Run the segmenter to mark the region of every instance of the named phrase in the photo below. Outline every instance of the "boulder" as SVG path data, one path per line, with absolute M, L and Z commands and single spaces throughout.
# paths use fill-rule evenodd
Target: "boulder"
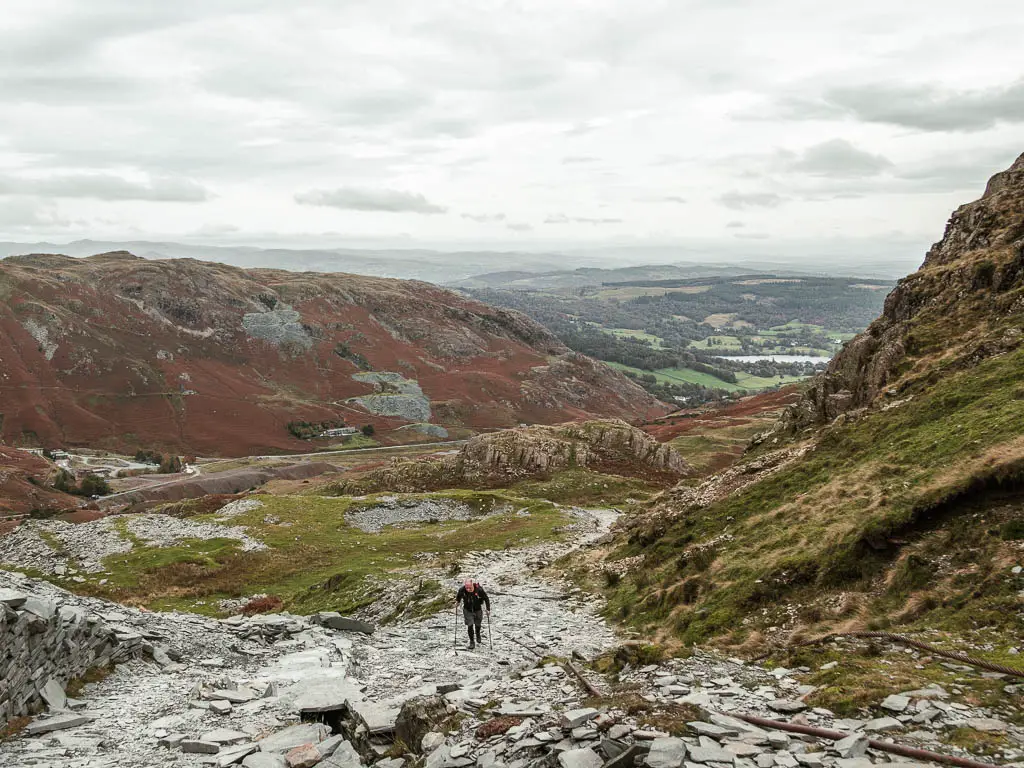
M 448 717 L 447 704 L 444 698 L 440 696 L 421 696 L 406 701 L 399 712 L 395 725 L 395 740 L 404 744 L 410 749 L 414 750 L 422 746 L 425 738 L 439 724 Z

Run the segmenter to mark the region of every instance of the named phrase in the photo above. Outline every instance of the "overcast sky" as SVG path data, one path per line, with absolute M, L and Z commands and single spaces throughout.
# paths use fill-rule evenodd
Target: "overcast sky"
M 723 251 L 803 249 L 808 255 L 919 247 L 938 238 L 952 208 L 979 195 L 987 178 L 1024 151 L 1024 4 L 1010 0 L 862 0 L 843 4 L 804 0 L 380 0 L 40 0 L 5 4 L 0 32 L 0 239 L 37 240 L 172 238 L 206 242 L 524 248 L 581 245 L 704 243 Z

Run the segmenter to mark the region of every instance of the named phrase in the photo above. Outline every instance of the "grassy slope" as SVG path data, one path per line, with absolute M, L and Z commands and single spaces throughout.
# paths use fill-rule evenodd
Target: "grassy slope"
M 742 642 L 762 621 L 742 624 L 741 619 L 764 611 L 765 622 L 776 620 L 781 600 L 811 599 L 827 588 L 868 589 L 872 577 L 901 554 L 889 539 L 910 534 L 942 509 L 940 505 L 986 482 L 1020 478 L 1024 457 L 1024 350 L 989 359 L 965 372 L 936 370 L 930 390 L 922 384 L 908 403 L 830 428 L 808 456 L 741 493 L 679 519 L 665 530 L 635 534 L 617 555 L 645 554 L 648 566 L 613 589 L 611 610 L 652 631 L 673 634 L 688 642 L 728 635 L 732 642 Z M 934 608 L 948 625 L 961 625 L 980 614 L 998 625 L 1016 621 L 1017 585 L 991 570 L 1009 544 L 1000 539 L 998 525 L 977 534 L 976 569 L 943 582 Z M 868 595 L 884 613 L 899 612 L 922 586 L 911 562 L 908 573 L 880 598 Z M 708 556 L 681 558 L 683 551 L 724 534 L 733 538 L 714 547 Z

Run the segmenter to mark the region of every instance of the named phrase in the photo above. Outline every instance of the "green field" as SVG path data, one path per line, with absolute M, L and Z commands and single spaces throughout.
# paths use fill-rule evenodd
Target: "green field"
M 741 341 L 738 337 L 723 335 L 713 335 L 699 341 L 690 342 L 690 349 L 703 350 L 723 353 L 730 352 L 742 352 L 742 346 Z
M 605 330 L 621 338 L 633 338 L 649 342 L 654 348 L 659 348 L 665 346 L 662 338 L 652 335 L 642 331 L 618 328 L 610 328 Z
M 653 374 L 659 382 L 672 384 L 681 383 L 697 384 L 710 388 L 720 389 L 732 392 L 740 390 L 759 390 L 766 389 L 782 384 L 787 384 L 802 381 L 802 377 L 786 377 L 766 378 L 740 372 L 737 373 L 738 384 L 732 384 L 709 374 L 686 368 L 669 368 L 652 371 L 645 371 L 641 369 L 606 361 L 606 364 L 618 370 L 631 372 L 639 375 L 646 374 Z

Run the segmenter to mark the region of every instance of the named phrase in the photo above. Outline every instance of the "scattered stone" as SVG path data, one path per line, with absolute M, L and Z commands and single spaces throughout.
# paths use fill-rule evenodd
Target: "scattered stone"
M 258 742 L 259 749 L 264 752 L 285 753 L 295 748 L 308 743 L 316 745 L 323 741 L 327 737 L 328 731 L 325 725 L 318 723 L 306 723 L 292 726 L 271 734 Z
M 158 746 L 168 749 L 177 749 L 187 737 L 186 734 L 180 733 L 172 733 L 163 737 L 158 740 Z
M 598 754 L 591 748 L 582 748 L 578 749 L 572 749 L 562 752 L 558 757 L 558 762 L 561 768 L 601 768 L 604 762 Z
M 64 689 L 56 679 L 50 678 L 40 691 L 41 696 L 51 711 L 54 711 L 67 709 L 67 697 Z
M 421 752 L 424 754 L 429 754 L 445 743 L 445 735 L 438 732 L 431 731 L 424 735 L 421 740 Z
M 808 708 L 806 704 L 796 701 L 784 699 L 775 699 L 767 703 L 769 708 L 776 712 L 788 714 L 793 714 L 801 712 Z
M 199 740 L 192 740 L 186 739 L 180 744 L 182 752 L 192 754 L 206 754 L 215 755 L 219 753 L 220 749 L 220 745 L 216 743 Z
M 27 726 L 25 730 L 28 735 L 38 735 L 77 727 L 90 722 L 94 719 L 89 715 L 70 714 L 53 717 L 43 720 L 38 720 L 34 721 Z
M 681 768 L 687 756 L 687 747 L 681 738 L 658 738 L 651 742 L 650 749 L 645 759 L 645 765 L 649 768 Z
M 361 758 L 352 745 L 347 740 L 339 744 L 332 754 L 319 764 L 328 768 L 359 768 L 362 764 Z M 398 768 L 404 764 L 404 761 L 398 760 Z
M 575 728 L 584 724 L 598 716 L 598 710 L 591 708 L 585 708 L 583 709 L 571 710 L 563 713 L 561 717 L 561 727 L 569 729 Z
M 897 719 L 890 717 L 883 717 L 870 720 L 864 726 L 864 730 L 868 732 L 884 732 L 896 730 L 902 728 L 902 723 Z
M 719 741 L 726 737 L 738 737 L 740 732 L 736 729 L 726 728 L 719 725 L 700 721 L 686 723 L 695 733 L 715 739 Z
M 322 756 L 317 747 L 312 744 L 306 744 L 295 748 L 286 753 L 285 758 L 288 768 L 312 768 L 322 760 Z
M 365 634 L 373 634 L 375 630 L 375 626 L 370 623 L 342 616 L 339 612 L 321 612 L 313 616 L 313 622 L 336 630 L 357 632 Z
M 421 743 L 425 737 L 439 724 L 448 717 L 447 702 L 441 695 L 421 696 L 410 699 L 403 704 L 397 716 L 394 726 L 395 738 L 404 744 L 414 746 Z
M 211 742 L 226 745 L 233 745 L 242 743 L 250 740 L 250 736 L 244 732 L 223 728 L 219 728 L 201 735 L 200 741 Z
M 969 718 L 965 721 L 967 726 L 976 730 L 987 732 L 993 732 L 1004 733 L 1008 730 L 1009 725 L 1003 721 L 993 718 Z
M 257 751 L 246 756 L 242 761 L 243 768 L 287 768 L 287 764 L 284 757 L 278 754 Z
M 832 749 L 842 758 L 856 758 L 861 757 L 867 752 L 869 739 L 861 734 L 853 734 L 833 743 Z
M 249 743 L 244 745 L 231 746 L 218 752 L 216 764 L 220 768 L 227 768 L 227 766 L 233 765 L 254 754 L 262 754 L 257 752 L 258 748 L 255 744 Z M 281 764 L 275 763 L 275 768 L 280 768 Z
M 890 711 L 901 713 L 905 711 L 910 706 L 910 699 L 905 696 L 894 694 L 887 697 L 881 702 L 881 707 Z
M 632 728 L 630 726 L 623 724 L 616 724 L 609 729 L 608 734 L 609 739 L 616 740 L 621 740 L 627 736 L 632 732 Z
M 219 715 L 228 715 L 232 710 L 232 704 L 226 700 L 216 700 L 208 702 L 208 710 Z
M 735 760 L 735 756 L 731 753 L 723 749 L 719 746 L 698 746 L 689 748 L 689 759 L 694 762 L 703 764 L 708 763 L 722 763 L 730 765 L 734 764 Z

